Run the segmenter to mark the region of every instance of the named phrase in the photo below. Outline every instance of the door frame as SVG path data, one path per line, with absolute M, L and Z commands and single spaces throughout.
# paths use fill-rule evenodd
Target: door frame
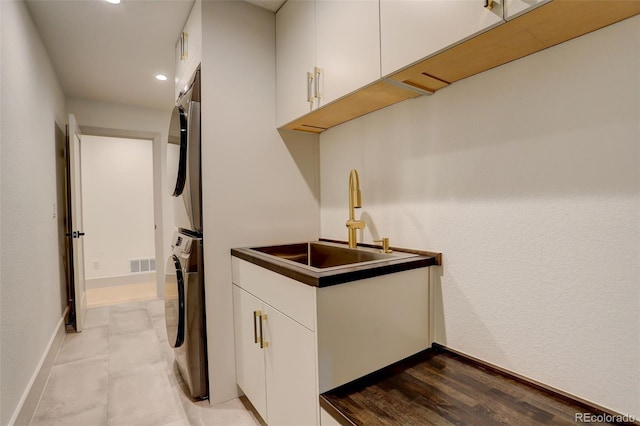
M 162 143 L 161 134 L 156 132 L 141 131 L 85 126 L 79 126 L 84 135 L 118 138 L 152 140 L 153 170 L 153 186 L 155 237 L 156 290 L 156 296 L 159 300 L 164 298 L 164 264 L 166 260 L 165 253 L 165 241 L 164 222 L 164 198 L 165 186 L 164 181 L 166 156 L 162 153 L 162 148 L 165 148 L 166 143 Z
M 81 160 L 82 140 L 82 133 L 74 115 L 68 114 L 66 145 L 67 185 L 68 192 L 67 197 L 69 233 L 65 234 L 69 240 L 70 284 L 69 299 L 70 303 L 69 322 L 74 328 L 77 333 L 82 331 L 86 313 L 86 289 L 84 269 L 84 229 L 83 225 L 82 180 L 82 164 Z

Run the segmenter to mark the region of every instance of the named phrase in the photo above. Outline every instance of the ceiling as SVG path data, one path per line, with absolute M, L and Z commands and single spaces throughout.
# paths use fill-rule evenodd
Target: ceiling
M 112 5 L 103 0 L 25 0 L 34 22 L 41 36 L 65 93 L 68 97 L 103 101 L 159 109 L 171 109 L 174 103 L 174 54 L 175 44 L 193 5 L 193 0 L 124 0 L 118 5 Z M 275 12 L 284 0 L 254 0 L 250 2 Z M 161 73 L 168 77 L 167 81 L 157 81 L 154 76 Z

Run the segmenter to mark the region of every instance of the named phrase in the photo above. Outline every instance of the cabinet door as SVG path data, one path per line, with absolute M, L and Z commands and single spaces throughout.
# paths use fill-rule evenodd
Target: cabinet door
M 177 100 L 180 93 L 185 91 L 196 69 L 201 62 L 202 58 L 201 43 L 202 45 L 202 8 L 201 1 L 199 0 L 194 2 L 181 36 L 182 40 L 178 40 L 176 47 L 177 64 L 175 78 L 175 95 Z M 180 55 L 184 53 L 184 58 Z
M 266 329 L 265 333 L 268 343 L 265 353 L 267 384 L 268 424 L 275 425 L 317 425 L 318 409 L 318 396 L 316 380 L 316 358 L 314 333 L 293 320 L 267 305 L 266 308 L 267 318 L 264 323 Z
M 316 59 L 315 50 L 315 5 L 313 1 L 307 0 L 289 0 L 281 8 L 276 15 L 276 94 L 277 126 L 279 127 L 311 111 L 314 106 L 313 91 L 313 81 L 308 80 L 308 73 L 313 74 Z
M 176 44 L 175 49 L 175 84 L 174 99 L 178 99 L 181 89 L 180 82 L 185 74 L 186 64 L 186 59 L 183 58 L 183 40 L 181 35 Z
M 544 3 L 546 3 L 551 0 L 504 0 L 504 14 L 505 20 L 510 20 L 539 6 Z
M 256 335 L 259 331 L 256 326 L 260 320 L 254 317 L 254 313 L 262 310 L 262 304 L 260 300 L 233 284 L 234 323 L 236 358 L 236 366 L 237 384 L 241 388 L 263 419 L 267 419 L 264 351 L 256 341 Z
M 492 11 L 485 8 L 485 0 L 380 0 L 381 50 L 382 76 L 385 76 L 402 68 L 503 22 L 502 15 L 502 0 L 495 0 Z
M 321 71 L 319 84 L 320 92 L 319 106 L 323 106 L 380 78 L 379 9 L 378 0 L 358 0 L 354 1 L 334 0 L 316 0 L 316 62 Z

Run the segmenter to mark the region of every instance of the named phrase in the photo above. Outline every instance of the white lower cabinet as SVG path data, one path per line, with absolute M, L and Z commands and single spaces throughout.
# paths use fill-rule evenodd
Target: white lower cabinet
M 341 424 L 335 419 L 323 408 L 321 408 L 320 413 L 320 422 L 321 426 L 341 426 Z
M 289 285 L 292 280 L 242 261 L 243 271 L 248 270 L 252 275 L 248 286 L 262 285 L 261 291 L 274 292 L 275 299 L 263 301 L 235 283 L 233 287 L 233 294 L 237 383 L 262 417 L 264 421 L 273 426 L 286 425 L 298 426 L 317 425 L 319 416 L 316 359 L 316 344 L 314 332 L 289 316 L 286 308 L 291 301 L 278 299 L 279 290 Z M 306 296 L 315 297 L 312 287 L 306 286 L 311 293 Z M 271 305 L 269 301 L 279 306 L 284 312 Z M 304 284 L 296 283 L 296 287 L 304 288 Z M 268 293 L 265 298 L 270 299 Z
M 257 323 L 259 319 L 254 316 L 262 311 L 263 305 L 261 301 L 242 289 L 234 285 L 233 290 L 234 316 L 235 338 L 237 383 L 263 419 L 267 418 L 266 390 L 265 373 L 264 350 L 260 348 L 257 338 Z
M 265 350 L 267 405 L 267 420 L 270 425 L 315 425 L 317 421 L 318 392 L 315 378 L 316 374 L 315 363 L 315 344 L 314 333 L 278 311 L 266 305 L 264 310 L 267 314 L 265 335 L 269 345 Z
M 271 426 L 289 425 L 296 426 L 318 425 L 321 421 L 319 394 L 349 382 L 428 348 L 431 344 L 429 325 L 429 268 L 421 268 L 320 288 L 307 285 L 233 256 L 232 263 L 234 317 L 237 383 L 262 417 Z

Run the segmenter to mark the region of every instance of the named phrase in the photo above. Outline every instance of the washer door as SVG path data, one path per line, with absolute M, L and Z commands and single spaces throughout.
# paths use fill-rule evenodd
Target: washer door
M 187 141 L 188 137 L 187 120 L 187 116 L 186 112 L 182 106 L 176 106 L 173 111 L 171 119 L 168 137 L 167 154 L 167 172 L 170 194 L 176 197 L 181 195 L 184 189 L 185 185 L 187 169 Z
M 177 256 L 173 255 L 168 259 L 165 271 L 165 287 L 164 291 L 165 297 L 165 316 L 168 341 L 171 346 L 175 348 L 179 347 L 183 344 L 185 335 L 185 293 L 184 278 L 180 262 Z

